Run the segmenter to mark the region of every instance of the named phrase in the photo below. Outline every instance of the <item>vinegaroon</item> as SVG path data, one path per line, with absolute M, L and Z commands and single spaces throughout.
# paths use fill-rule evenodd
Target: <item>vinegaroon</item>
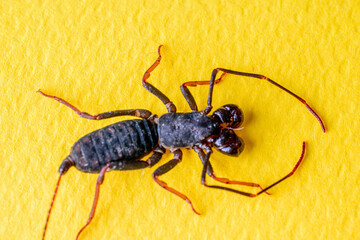
M 263 75 L 241 72 L 216 67 L 212 72 L 210 81 L 191 81 L 181 84 L 181 91 L 193 112 L 177 113 L 175 105 L 159 90 L 148 82 L 151 72 L 159 65 L 161 58 L 160 50 L 162 46 L 158 46 L 158 59 L 154 63 L 145 73 L 142 80 L 143 86 L 162 101 L 169 112 L 159 117 L 144 109 L 117 110 L 94 115 L 81 111 L 66 101 L 58 97 L 46 94 L 40 90 L 37 91 L 47 97 L 52 98 L 69 107 L 82 117 L 87 119 L 98 120 L 121 116 L 132 116 L 140 118 L 118 122 L 88 134 L 77 141 L 73 146 L 69 155 L 63 160 L 59 170 L 60 174 L 48 213 L 42 237 L 44 239 L 51 212 L 62 176 L 73 166 L 82 172 L 91 173 L 99 173 L 96 186 L 94 199 L 90 215 L 85 225 L 81 228 L 76 237 L 78 239 L 83 230 L 89 225 L 95 214 L 99 196 L 100 187 L 104 180 L 105 173 L 112 170 L 133 170 L 151 167 L 160 161 L 163 154 L 168 150 L 174 154 L 174 158 L 156 169 L 152 175 L 154 180 L 162 187 L 189 203 L 194 213 L 198 214 L 189 198 L 158 178 L 173 168 L 182 160 L 182 153 L 181 148 L 194 149 L 203 164 L 201 183 L 206 187 L 226 190 L 250 197 L 255 197 L 263 193 L 292 175 L 296 170 L 303 159 L 305 150 L 305 142 L 303 142 L 301 155 L 292 171 L 284 177 L 264 189 L 258 184 L 249 182 L 233 181 L 226 178 L 219 178 L 215 174 L 209 160 L 213 147 L 222 153 L 235 157 L 239 155 L 244 149 L 244 141 L 234 133 L 242 123 L 244 118 L 243 113 L 236 105 L 230 104 L 225 105 L 208 115 L 212 109 L 212 98 L 214 85 L 220 82 L 226 74 L 231 74 L 265 80 L 285 91 L 302 102 L 320 123 L 323 131 L 325 132 L 325 126 L 316 112 L 300 97 L 289 90 Z M 199 85 L 210 85 L 209 90 L 207 106 L 203 111 L 199 111 L 196 103 L 188 88 Z M 242 185 L 260 188 L 259 192 L 255 194 L 221 186 L 206 184 L 206 174 L 220 183 Z M 141 160 L 144 156 L 153 153 L 146 161 Z M 220 71 L 224 73 L 216 80 L 216 75 Z

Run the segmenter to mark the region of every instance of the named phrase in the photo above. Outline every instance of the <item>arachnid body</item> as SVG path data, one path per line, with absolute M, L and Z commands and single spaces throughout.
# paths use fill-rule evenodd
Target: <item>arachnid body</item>
M 159 90 L 146 81 L 152 72 L 161 61 L 160 46 L 158 50 L 158 57 L 154 64 L 145 72 L 142 81 L 144 87 L 151 93 L 158 97 L 166 106 L 168 113 L 158 116 L 144 109 L 119 110 L 93 115 L 81 111 L 61 98 L 48 95 L 39 90 L 38 92 L 47 97 L 53 98 L 69 107 L 82 117 L 95 120 L 105 119 L 120 116 L 134 116 L 140 118 L 118 122 L 88 134 L 78 140 L 73 146 L 69 155 L 64 160 L 59 169 L 60 175 L 55 190 L 46 221 L 43 234 L 44 239 L 51 212 L 62 175 L 66 173 L 70 167 L 74 166 L 80 171 L 90 173 L 99 173 L 95 191 L 94 201 L 88 221 L 78 233 L 76 239 L 78 239 L 81 233 L 90 223 L 94 216 L 99 197 L 100 187 L 104 180 L 105 172 L 112 170 L 130 170 L 141 169 L 154 166 L 159 161 L 167 149 L 174 154 L 174 158 L 156 169 L 153 173 L 153 179 L 162 187 L 178 196 L 190 204 L 193 211 L 198 214 L 189 198 L 161 181 L 159 177 L 174 168 L 182 159 L 181 148 L 194 149 L 198 154 L 203 164 L 201 183 L 207 187 L 226 190 L 250 197 L 258 196 L 290 176 L 294 173 L 303 159 L 305 146 L 303 142 L 301 155 L 293 170 L 283 178 L 263 189 L 259 184 L 247 182 L 233 181 L 215 176 L 214 172 L 209 160 L 213 148 L 225 154 L 232 156 L 238 156 L 244 149 L 244 141 L 236 135 L 234 130 L 240 127 L 244 118 L 242 111 L 235 104 L 228 104 L 221 107 L 208 116 L 212 108 L 212 97 L 214 85 L 220 82 L 226 73 L 265 80 L 287 92 L 302 102 L 319 121 L 324 132 L 325 128 L 321 119 L 304 100 L 292 92 L 264 76 L 256 74 L 240 72 L 219 68 L 213 70 L 210 81 L 201 81 L 187 82 L 181 85 L 181 90 L 192 111 L 185 113 L 177 113 L 175 105 Z M 197 105 L 188 87 L 199 85 L 210 85 L 207 106 L 203 111 L 198 111 Z M 255 194 L 240 191 L 226 187 L 206 184 L 206 173 L 215 180 L 227 184 L 234 184 L 260 188 L 259 192 Z M 145 161 L 141 159 L 152 152 L 152 155 Z M 216 80 L 216 76 L 219 71 L 223 72 L 220 78 Z

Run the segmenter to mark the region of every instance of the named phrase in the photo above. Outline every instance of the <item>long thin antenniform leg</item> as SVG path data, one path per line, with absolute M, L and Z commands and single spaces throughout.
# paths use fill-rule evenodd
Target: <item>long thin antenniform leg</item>
M 153 178 L 160 186 L 183 199 L 184 200 L 189 203 L 192 209 L 196 214 L 200 215 L 194 208 L 192 203 L 188 197 L 173 188 L 169 187 L 166 182 L 160 180 L 158 177 L 166 173 L 176 166 L 181 160 L 182 158 L 182 153 L 179 149 L 174 152 L 174 159 L 161 166 L 155 170 L 153 174 Z
M 209 159 L 211 152 L 207 152 L 205 159 L 204 167 L 202 173 L 201 179 L 201 183 L 207 187 L 225 190 L 240 194 L 246 196 L 251 197 L 255 197 L 265 192 L 271 188 L 275 186 L 289 177 L 294 174 L 295 170 L 296 171 L 303 159 L 305 151 L 305 142 L 303 142 L 302 147 L 302 152 L 300 158 L 291 172 L 284 177 L 267 187 L 259 192 L 255 194 L 244 192 L 229 188 L 213 185 L 208 185 L 206 182 L 206 170 L 208 166 L 209 162 Z
M 63 162 L 60 167 L 59 170 L 60 175 L 59 176 L 55 189 L 53 196 L 48 213 L 44 228 L 43 233 L 42 240 L 46 239 L 45 238 L 47 228 L 50 217 L 54 202 L 55 201 L 58 190 L 59 184 L 60 186 L 61 177 L 67 172 L 70 167 L 74 165 L 74 163 L 72 159 L 71 159 L 69 155 Z
M 326 130 L 323 122 L 317 113 L 307 104 L 305 100 L 289 90 L 265 76 L 257 74 L 248 73 L 235 71 L 221 68 L 218 68 L 213 70 L 211 77 L 209 91 L 208 101 L 206 109 L 204 111 L 205 114 L 207 114 L 211 111 L 212 107 L 211 102 L 212 104 L 212 98 L 213 90 L 217 73 L 219 72 L 217 71 L 222 71 L 226 73 L 236 75 L 255 78 L 265 80 L 285 91 L 297 99 L 305 105 L 308 109 L 315 117 L 319 122 L 324 133 Z
M 230 180 L 226 178 L 220 178 L 215 175 L 214 171 L 210 162 L 209 160 L 207 164 L 208 164 L 207 169 L 206 171 L 209 176 L 215 180 L 222 183 L 228 184 L 241 185 L 245 186 L 254 187 L 260 188 L 260 190 L 264 190 L 263 189 L 259 184 L 250 182 L 246 182 Z M 199 157 L 203 164 L 205 164 L 205 154 L 203 150 L 197 147 L 192 148 L 198 153 Z M 270 195 L 270 194 L 266 192 L 266 194 Z
M 150 111 L 143 109 L 139 109 L 119 110 L 111 111 L 94 115 L 89 114 L 85 112 L 80 111 L 80 110 L 68 102 L 61 98 L 54 96 L 46 94 L 40 90 L 38 90 L 39 93 L 46 97 L 51 98 L 65 105 L 70 108 L 74 111 L 80 116 L 84 118 L 95 120 L 99 120 L 120 116 L 133 116 L 143 118 L 148 118 L 153 115 Z
M 76 240 L 78 239 L 80 235 L 83 231 L 91 222 L 95 214 L 96 209 L 98 201 L 100 190 L 100 185 L 103 183 L 106 171 L 111 167 L 111 164 L 106 164 L 101 170 L 98 179 L 97 178 L 96 189 L 94 199 L 91 211 L 88 219 L 85 225 L 81 228 L 76 237 Z
M 187 86 L 189 86 L 193 87 L 199 85 L 209 85 L 210 83 L 210 81 L 190 81 L 182 84 L 181 87 L 180 86 L 183 95 L 187 101 L 190 107 L 193 112 L 198 112 L 198 110 L 196 102 Z M 223 73 L 219 78 L 215 80 L 215 84 L 218 84 L 226 74 L 227 73 Z
M 159 65 L 161 58 L 160 50 L 161 50 L 162 45 L 160 45 L 158 49 L 158 57 L 157 59 L 154 63 L 145 73 L 142 80 L 143 85 L 149 92 L 153 94 L 161 100 L 165 105 L 169 113 L 170 112 L 176 112 L 176 108 L 174 104 L 170 101 L 168 97 L 167 97 L 159 90 L 155 87 L 149 83 L 148 84 L 147 80 L 150 76 L 150 73 Z

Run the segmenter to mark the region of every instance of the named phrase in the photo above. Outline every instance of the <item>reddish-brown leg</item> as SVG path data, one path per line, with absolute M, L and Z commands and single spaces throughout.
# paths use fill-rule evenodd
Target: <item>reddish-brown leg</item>
M 159 90 L 155 87 L 149 83 L 148 84 L 147 80 L 150 76 L 151 72 L 158 66 L 161 60 L 161 55 L 160 51 L 162 46 L 161 44 L 158 49 L 158 57 L 151 67 L 147 70 L 143 76 L 142 82 L 144 87 L 151 93 L 153 94 L 161 100 L 165 105 L 169 113 L 170 112 L 176 112 L 176 108 L 174 104 L 170 101 L 168 97 L 167 97 Z
M 211 164 L 209 160 L 208 163 L 207 169 L 206 171 L 209 176 L 215 180 L 222 183 L 229 184 L 241 185 L 245 186 L 254 187 L 260 188 L 260 190 L 264 190 L 263 189 L 259 184 L 250 182 L 246 182 L 230 180 L 227 178 L 221 178 L 216 176 L 213 169 Z M 205 154 L 203 150 L 198 147 L 195 146 L 193 149 L 198 153 L 199 157 L 203 164 L 205 164 Z M 266 194 L 270 195 L 267 191 Z
M 78 239 L 80 235 L 83 231 L 91 222 L 95 214 L 96 209 L 98 201 L 100 191 L 100 187 L 104 180 L 105 175 L 106 171 L 112 166 L 110 164 L 106 164 L 101 170 L 98 179 L 97 178 L 96 189 L 94 199 L 91 211 L 88 219 L 85 225 L 81 228 L 76 237 L 76 240 L 78 240 Z
M 207 114 L 211 111 L 212 107 L 211 102 L 212 104 L 212 100 L 213 90 L 217 73 L 220 71 L 230 74 L 248 77 L 255 78 L 268 81 L 270 83 L 278 87 L 291 95 L 297 99 L 306 106 L 308 110 L 312 113 L 319 122 L 324 133 L 326 131 L 325 126 L 323 122 L 317 113 L 307 104 L 305 100 L 289 90 L 272 80 L 262 75 L 249 73 L 241 72 L 230 70 L 228 69 L 218 68 L 213 70 L 211 77 L 209 89 L 208 101 L 208 105 L 204 111 L 205 114 Z
M 99 120 L 120 116 L 134 116 L 142 118 L 148 118 L 153 115 L 150 111 L 143 109 L 139 109 L 119 110 L 111 111 L 94 115 L 92 115 L 88 113 L 80 111 L 80 110 L 68 102 L 61 98 L 54 96 L 46 94 L 40 90 L 38 90 L 39 93 L 46 97 L 51 98 L 65 105 L 70 108 L 74 111 L 80 116 L 84 118 L 95 120 Z
M 240 194 L 246 196 L 251 197 L 255 197 L 265 192 L 271 188 L 275 186 L 289 177 L 294 174 L 294 173 L 297 169 L 302 161 L 304 157 L 305 151 L 305 142 L 303 142 L 302 147 L 302 152 L 300 158 L 291 172 L 284 177 L 269 186 L 255 194 L 244 192 L 229 188 L 213 185 L 208 185 L 206 182 L 206 173 L 209 162 L 209 159 L 211 152 L 207 152 L 205 159 L 204 167 L 202 173 L 201 179 L 201 183 L 207 187 L 225 190 Z
M 161 166 L 154 171 L 153 175 L 152 175 L 154 180 L 162 187 L 172 193 L 173 193 L 189 203 L 194 213 L 195 213 L 199 215 L 201 214 L 195 210 L 192 203 L 188 197 L 173 188 L 169 187 L 166 182 L 160 180 L 158 177 L 166 173 L 176 166 L 179 162 L 181 162 L 182 157 L 182 153 L 180 150 L 176 150 L 175 152 L 174 150 L 174 159 Z
M 193 87 L 199 85 L 209 85 L 210 83 L 210 81 L 190 81 L 182 84 L 180 88 L 192 111 L 194 112 L 198 112 L 198 110 L 196 102 L 187 86 L 189 86 Z M 215 80 L 215 84 L 218 84 L 226 74 L 227 73 L 223 73 L 219 78 Z
M 212 172 L 210 176 L 211 177 L 215 180 L 222 183 L 229 184 L 240 185 L 252 187 L 256 187 L 260 189 L 260 190 L 264 190 L 263 189 L 259 184 L 250 182 L 245 182 L 233 180 L 230 180 L 226 178 L 220 178 L 215 176 L 214 172 Z M 266 192 L 266 194 L 270 195 L 270 193 Z

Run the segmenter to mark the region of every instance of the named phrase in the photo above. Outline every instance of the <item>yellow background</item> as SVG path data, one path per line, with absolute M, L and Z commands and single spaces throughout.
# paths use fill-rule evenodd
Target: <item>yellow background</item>
M 152 179 L 151 174 L 156 168 L 130 172 L 111 172 L 106 174 L 95 219 L 79 239 L 359 239 L 359 169 L 359 119 L 360 6 L 358 1 L 214 1 L 210 0 L 156 1 L 63 1 L 1 1 L 0 6 L 0 107 L 0 157 L 0 239 L 40 239 L 47 212 L 58 176 L 57 170 L 73 143 L 84 134 L 125 118 L 95 121 L 80 118 L 70 109 L 37 93 L 38 89 L 66 99 L 82 110 L 93 114 L 117 109 L 144 108 L 158 114 L 166 113 L 164 105 L 141 86 L 142 73 L 156 60 L 158 45 L 163 44 L 163 60 L 149 80 L 169 97 L 176 105 L 179 111 L 190 111 L 178 87 L 185 81 L 209 79 L 212 69 L 219 67 L 264 74 L 303 97 L 323 118 L 328 131 L 324 134 L 316 120 L 300 102 L 279 89 L 259 80 L 228 75 L 221 84 L 215 86 L 213 106 L 216 108 L 228 103 L 238 104 L 245 113 L 244 130 L 237 132 L 246 142 L 245 151 L 237 158 L 228 157 L 216 152 L 211 159 L 218 176 L 259 183 L 266 187 L 291 170 L 301 153 L 301 141 L 307 141 L 306 155 L 303 163 L 294 176 L 271 190 L 272 196 L 263 195 L 252 199 L 228 192 L 206 188 L 200 184 L 201 164 L 195 152 L 185 150 L 182 163 L 161 178 L 188 196 L 202 216 L 195 215 L 184 201 L 160 188 Z M 63 178 L 48 229 L 47 239 L 75 239 L 76 233 L 86 221 L 91 207 L 97 175 L 83 174 L 72 168 Z M 201 109 L 206 106 L 208 87 L 202 86 L 191 89 Z M 168 153 L 162 158 L 162 164 L 171 159 L 172 155 Z M 256 188 L 238 187 L 237 189 L 256 192 Z

